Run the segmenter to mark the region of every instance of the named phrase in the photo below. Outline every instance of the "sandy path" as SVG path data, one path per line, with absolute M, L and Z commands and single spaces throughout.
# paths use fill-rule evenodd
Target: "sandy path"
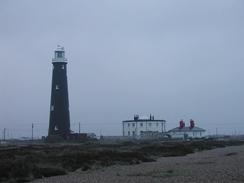
M 210 182 L 222 183 L 239 182 L 244 182 L 244 146 L 236 146 L 232 147 L 220 148 L 207 151 L 199 152 L 182 157 L 164 157 L 157 160 L 157 162 L 143 163 L 138 165 L 122 166 L 113 166 L 96 170 L 91 170 L 86 172 L 78 171 L 62 176 L 52 177 L 34 181 L 36 183 L 85 183 L 160 183 L 165 182 L 169 183 L 173 182 L 177 183 L 186 182 L 201 182 L 205 183 Z

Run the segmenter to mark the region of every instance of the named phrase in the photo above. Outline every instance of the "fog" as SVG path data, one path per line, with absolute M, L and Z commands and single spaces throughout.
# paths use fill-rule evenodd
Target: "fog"
M 188 124 L 191 118 L 195 120 L 196 125 L 207 130 L 207 134 L 213 134 L 217 132 L 223 134 L 244 133 L 244 118 L 243 113 L 244 95 L 244 2 L 240 0 L 204 0 L 200 1 L 190 0 L 181 1 L 177 0 L 125 0 L 121 1 L 109 0 L 80 1 L 48 0 L 37 1 L 27 0 L 18 1 L 10 0 L 0 0 L 0 50 L 1 54 L 0 81 L 0 123 L 1 137 L 3 128 L 7 128 L 7 137 L 31 136 L 31 123 L 34 123 L 34 131 L 35 137 L 47 134 L 50 104 L 52 68 L 52 59 L 57 45 L 64 46 L 68 63 L 68 77 L 71 123 L 72 131 L 78 131 L 78 123 L 81 122 L 81 132 L 93 132 L 99 135 L 122 135 L 122 121 L 132 119 L 134 114 L 138 114 L 142 116 L 153 114 L 158 119 L 165 119 L 167 131 L 177 126 L 181 118 Z

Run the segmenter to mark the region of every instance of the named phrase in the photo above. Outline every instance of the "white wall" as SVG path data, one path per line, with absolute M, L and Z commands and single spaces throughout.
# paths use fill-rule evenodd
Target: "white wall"
M 141 133 L 141 131 L 150 131 L 159 132 L 163 132 L 164 127 L 165 123 L 166 122 L 156 121 L 151 121 L 147 120 L 149 121 L 141 121 L 127 122 L 123 122 L 123 136 L 133 136 L 133 132 L 134 132 L 134 136 L 139 137 Z
M 184 134 L 188 134 L 186 135 L 190 138 L 201 138 L 205 136 L 205 132 L 198 132 L 194 131 L 196 132 L 192 131 L 188 131 L 190 132 L 172 132 L 168 133 L 170 134 L 172 138 L 184 138 Z

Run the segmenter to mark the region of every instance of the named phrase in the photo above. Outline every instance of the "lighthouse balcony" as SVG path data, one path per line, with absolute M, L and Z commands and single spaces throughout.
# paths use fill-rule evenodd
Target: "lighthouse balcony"
M 60 62 L 67 63 L 67 59 L 63 58 L 53 58 L 52 61 L 53 63 Z

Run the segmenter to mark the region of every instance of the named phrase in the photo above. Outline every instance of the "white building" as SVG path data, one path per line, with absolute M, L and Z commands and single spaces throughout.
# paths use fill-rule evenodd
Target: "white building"
M 188 127 L 186 127 L 184 122 L 182 121 L 184 120 L 181 120 L 179 125 L 180 126 L 168 131 L 167 134 L 168 134 L 172 137 L 170 138 L 181 138 L 185 139 L 190 138 L 200 138 L 205 137 L 205 132 L 207 131 L 203 129 L 195 126 L 195 124 L 193 120 L 190 120 L 190 126 Z
M 165 125 L 166 121 L 164 120 L 158 120 L 153 118 L 155 117 L 150 115 L 149 119 L 145 118 L 146 119 L 140 119 L 138 115 L 134 115 L 134 120 L 127 120 L 122 122 L 123 124 L 123 136 L 126 137 L 140 138 L 146 132 L 155 132 L 162 133 L 166 131 L 165 129 Z

